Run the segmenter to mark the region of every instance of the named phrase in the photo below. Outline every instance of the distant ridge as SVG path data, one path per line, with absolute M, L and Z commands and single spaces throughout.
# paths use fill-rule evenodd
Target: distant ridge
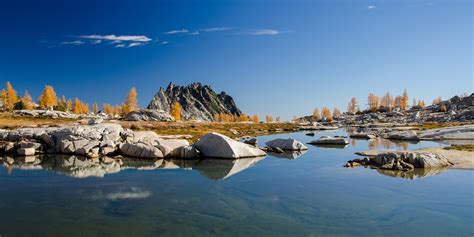
M 213 121 L 214 114 L 223 113 L 235 115 L 241 115 L 242 112 L 236 105 L 232 97 L 223 92 L 218 94 L 213 91 L 210 86 L 199 83 L 195 83 L 185 86 L 180 86 L 170 83 L 165 91 L 161 86 L 147 107 L 149 109 L 156 109 L 170 112 L 171 103 L 179 102 L 182 108 L 182 118 L 187 120 L 191 119 L 209 121 Z

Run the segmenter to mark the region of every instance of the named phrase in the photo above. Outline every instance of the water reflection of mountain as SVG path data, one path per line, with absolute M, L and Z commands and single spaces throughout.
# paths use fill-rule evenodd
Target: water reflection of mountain
M 103 177 L 107 174 L 116 173 L 126 169 L 148 170 L 171 169 L 197 170 L 201 174 L 206 177 L 215 180 L 225 179 L 255 165 L 259 161 L 264 159 L 265 157 L 235 159 L 210 159 L 190 160 L 168 159 L 151 160 L 147 159 L 123 158 L 119 160 L 109 159 L 104 160 L 96 159 L 89 159 L 78 156 L 53 155 L 30 158 L 26 161 L 21 158 L 8 158 L 11 162 L 4 162 L 4 166 L 11 172 L 12 169 L 19 169 L 23 170 L 34 169 L 41 169 L 51 171 L 63 175 L 77 178 L 96 177 Z
M 286 151 L 282 153 L 269 153 L 267 154 L 273 157 L 279 158 L 292 159 L 296 159 L 298 158 L 307 152 L 307 150 L 303 150 L 299 151 Z
M 448 170 L 448 168 L 446 167 L 441 167 L 439 168 L 432 168 L 416 169 L 409 171 L 388 170 L 380 169 L 376 169 L 378 173 L 382 174 L 383 175 L 389 176 L 397 178 L 409 179 L 413 180 L 413 179 L 431 176 L 437 175 L 442 173 Z

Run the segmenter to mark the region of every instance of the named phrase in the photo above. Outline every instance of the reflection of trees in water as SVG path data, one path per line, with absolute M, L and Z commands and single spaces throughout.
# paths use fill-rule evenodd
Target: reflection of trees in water
M 357 140 L 355 139 L 350 139 L 351 146 L 354 147 L 356 146 L 357 142 Z
M 386 139 L 380 139 L 380 142 L 379 142 L 381 146 L 385 149 L 392 149 L 393 144 L 390 140 Z
M 369 150 L 376 150 L 378 147 L 378 140 L 380 139 L 372 139 L 368 141 L 368 146 Z
M 399 150 L 408 150 L 409 146 L 410 143 L 417 144 L 409 141 L 395 141 L 387 139 L 381 138 L 377 138 L 375 139 L 368 140 L 368 146 L 369 150 L 375 150 L 379 148 L 388 149 L 396 148 Z

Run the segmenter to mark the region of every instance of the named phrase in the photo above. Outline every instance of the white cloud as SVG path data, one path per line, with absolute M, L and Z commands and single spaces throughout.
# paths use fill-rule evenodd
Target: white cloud
M 187 35 L 199 35 L 199 31 L 194 31 L 196 32 L 192 32 Z
M 254 35 L 277 35 L 281 33 L 280 31 L 272 29 L 262 29 L 258 30 L 255 31 L 249 33 L 251 34 Z
M 374 5 L 370 5 L 366 8 L 369 10 L 373 10 L 376 9 L 376 6 Z
M 67 41 L 60 43 L 63 45 L 81 45 L 86 43 L 80 40 L 76 40 L 74 41 Z
M 144 43 L 138 42 L 134 42 L 132 43 L 131 43 L 127 46 L 128 48 L 133 47 L 140 46 L 144 45 Z
M 152 196 L 152 192 L 149 191 L 138 187 L 132 187 L 127 190 L 128 189 L 121 189 L 114 192 L 106 193 L 102 191 L 97 192 L 96 194 L 90 197 L 94 200 L 106 200 L 113 201 L 126 200 L 143 199 L 148 198 Z
M 160 43 L 163 45 L 165 45 L 169 43 L 168 41 L 164 41 Z
M 215 27 L 211 28 L 205 28 L 200 30 L 204 32 L 209 32 L 224 31 L 226 31 L 232 29 L 228 27 Z
M 92 44 L 98 44 L 102 43 L 102 40 L 96 40 L 92 42 L 90 43 Z
M 179 30 L 174 30 L 166 32 L 164 33 L 169 35 L 176 34 L 185 33 L 189 33 L 189 30 L 187 29 L 183 29 Z
M 119 44 L 115 45 L 115 48 L 124 48 L 127 46 L 124 44 Z
M 79 37 L 79 38 L 88 39 L 102 40 L 106 40 L 118 42 L 124 41 L 143 42 L 148 42 L 152 40 L 146 36 L 142 35 L 124 35 L 120 36 L 114 35 L 84 35 Z

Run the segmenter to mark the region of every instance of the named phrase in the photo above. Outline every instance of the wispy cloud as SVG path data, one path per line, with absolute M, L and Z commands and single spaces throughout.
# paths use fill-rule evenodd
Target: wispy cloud
M 144 43 L 140 42 L 131 42 L 133 43 L 125 44 L 117 44 L 113 47 L 118 48 L 130 48 L 144 45 Z
M 273 29 L 261 29 L 259 30 L 254 31 L 248 33 L 250 34 L 255 35 L 277 35 L 282 33 L 281 31 Z
M 132 187 L 128 189 L 120 189 L 114 192 L 109 192 L 109 193 L 101 191 L 99 191 L 96 193 L 90 196 L 91 199 L 96 200 L 104 200 L 113 201 L 128 200 L 145 199 L 150 197 L 152 196 L 152 192 L 148 190 L 137 187 Z
M 213 27 L 211 28 L 207 28 L 201 29 L 199 30 L 205 32 L 209 32 L 224 31 L 231 30 L 231 28 L 229 27 Z
M 78 38 L 87 39 L 104 40 L 120 42 L 124 41 L 143 42 L 148 42 L 152 40 L 146 36 L 142 35 L 123 35 L 119 36 L 115 35 L 111 34 L 113 35 L 83 35 Z
M 366 8 L 369 10 L 373 10 L 376 9 L 376 6 L 374 5 L 370 5 Z
M 82 45 L 86 43 L 80 40 L 76 40 L 74 41 L 65 41 L 60 44 L 65 45 Z
M 165 45 L 169 43 L 168 41 L 164 41 L 159 44 Z
M 188 34 L 189 35 L 199 35 L 200 34 L 199 31 L 195 31 Z
M 166 32 L 164 33 L 168 35 L 178 34 L 189 33 L 189 30 L 187 29 L 183 29 L 179 30 L 174 30 Z

